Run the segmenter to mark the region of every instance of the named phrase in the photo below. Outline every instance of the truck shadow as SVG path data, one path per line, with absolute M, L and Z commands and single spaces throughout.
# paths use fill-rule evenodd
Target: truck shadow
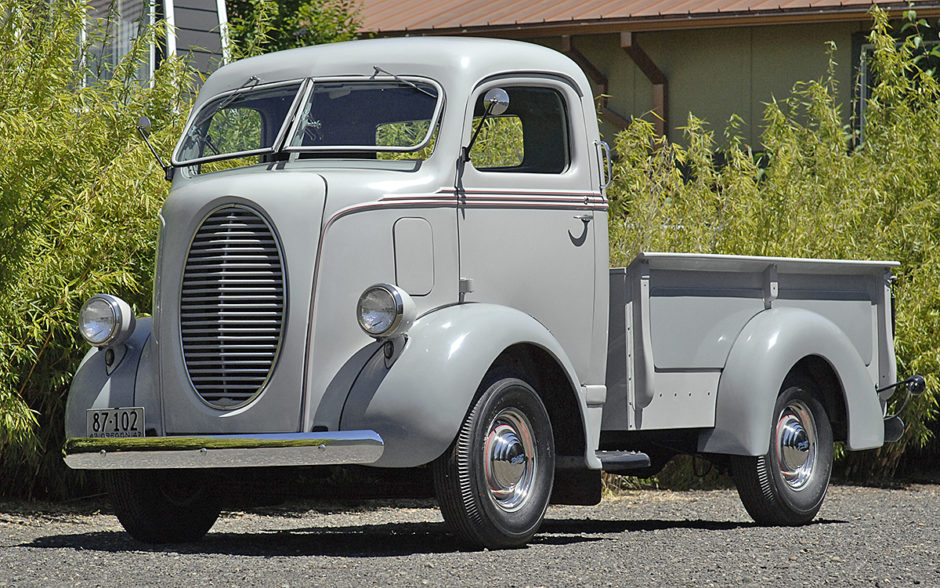
M 442 522 L 405 522 L 395 523 L 342 526 L 317 526 L 244 533 L 210 532 L 200 542 L 168 545 L 152 545 L 135 541 L 122 531 L 107 531 L 40 537 L 19 546 L 35 548 L 89 550 L 105 552 L 154 552 L 268 557 L 275 556 L 289 557 L 296 556 L 391 557 L 424 553 L 448 553 L 469 551 L 447 532 Z M 713 531 L 758 528 L 755 523 L 696 520 L 630 520 L 546 519 L 542 528 L 530 543 L 530 547 L 542 545 L 564 545 L 625 539 L 629 534 L 676 529 Z M 811 526 L 845 523 L 837 520 L 817 520 Z

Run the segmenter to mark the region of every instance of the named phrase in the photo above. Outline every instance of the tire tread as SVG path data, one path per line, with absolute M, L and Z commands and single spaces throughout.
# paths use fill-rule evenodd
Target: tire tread
M 193 504 L 184 506 L 174 504 L 168 500 L 161 490 L 162 484 L 173 483 L 173 475 L 161 476 L 158 471 L 112 471 L 105 479 L 112 505 L 119 520 L 127 532 L 138 541 L 155 544 L 194 542 L 203 537 L 216 521 L 221 511 L 221 505 L 217 493 L 203 489 Z
M 465 418 L 456 438 L 448 450 L 432 464 L 435 492 L 446 527 L 463 544 L 470 547 L 506 548 L 524 545 L 536 531 L 547 508 L 551 493 L 551 480 L 554 471 L 550 421 L 541 400 L 529 384 L 519 377 L 498 370 L 488 374 L 479 388 L 472 407 Z M 549 472 L 548 485 L 537 522 L 531 532 L 514 535 L 500 532 L 481 510 L 480 501 L 484 498 L 474 490 L 473 443 L 474 433 L 480 419 L 486 416 L 480 414 L 491 393 L 515 386 L 528 389 L 540 405 L 548 430 L 549 451 L 543 457 L 543 467 Z
M 812 394 L 812 387 L 807 384 L 800 386 L 785 386 L 778 398 L 789 397 L 802 397 L 810 403 L 816 421 L 818 446 L 823 453 L 823 457 L 818 464 L 818 478 L 816 484 L 823 484 L 822 488 L 817 487 L 816 492 L 821 492 L 819 499 L 809 510 L 802 512 L 790 507 L 780 495 L 781 490 L 774 478 L 772 448 L 767 454 L 759 456 L 731 456 L 731 471 L 740 498 L 747 512 L 757 524 L 769 526 L 794 526 L 809 523 L 818 513 L 826 493 L 832 466 L 832 433 L 828 417 L 822 404 Z M 775 407 L 774 416 L 775 422 L 780 410 Z M 807 487 L 804 492 L 811 490 Z

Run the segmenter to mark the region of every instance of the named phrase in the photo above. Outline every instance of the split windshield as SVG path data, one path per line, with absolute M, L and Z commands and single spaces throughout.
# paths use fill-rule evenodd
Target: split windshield
M 175 153 L 174 165 L 186 165 L 250 156 L 257 162 L 276 152 L 317 153 L 325 157 L 350 156 L 380 158 L 381 153 L 394 155 L 398 158 L 420 158 L 427 153 L 410 154 L 429 146 L 441 106 L 441 91 L 437 85 L 425 80 L 395 77 L 391 80 L 363 79 L 343 79 L 302 81 L 246 88 L 223 94 L 205 104 L 190 121 Z

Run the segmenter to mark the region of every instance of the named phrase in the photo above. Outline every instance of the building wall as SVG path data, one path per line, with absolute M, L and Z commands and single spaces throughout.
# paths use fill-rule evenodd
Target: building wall
M 223 52 L 222 29 L 220 21 L 225 22 L 225 15 L 220 15 L 217 0 L 172 0 L 167 3 L 168 10 L 172 4 L 176 31 L 176 47 L 178 55 L 189 58 L 193 66 L 206 76 L 223 64 Z
M 837 47 L 835 72 L 844 121 L 849 124 L 853 89 L 853 34 L 868 30 L 870 22 L 859 22 L 634 33 L 634 40 L 651 58 L 664 73 L 668 81 L 668 136 L 671 141 L 682 142 L 682 127 L 686 125 L 690 113 L 708 122 L 718 141 L 723 142 L 723 133 L 732 114 L 740 116 L 747 124 L 741 131 L 754 149 L 759 150 L 765 104 L 773 100 L 787 98 L 796 82 L 821 79 L 828 68 L 827 41 L 834 41 Z M 651 84 L 621 48 L 619 35 L 574 36 L 574 44 L 609 80 L 609 108 L 627 118 L 642 116 L 651 120 L 652 97 Z M 602 135 L 611 142 L 617 129 L 607 123 L 602 123 Z M 561 50 L 560 39 L 542 39 L 536 42 Z
M 93 77 L 97 79 L 109 79 L 118 63 L 127 55 L 138 36 L 157 20 L 164 19 L 173 24 L 174 34 L 163 47 L 150 47 L 149 58 L 138 67 L 137 76 L 141 82 L 148 80 L 164 55 L 174 54 L 187 59 L 205 77 L 223 64 L 223 29 L 227 21 L 223 4 L 217 0 L 164 0 L 158 3 L 147 0 L 90 0 L 88 4 L 88 16 L 82 40 L 88 43 Z

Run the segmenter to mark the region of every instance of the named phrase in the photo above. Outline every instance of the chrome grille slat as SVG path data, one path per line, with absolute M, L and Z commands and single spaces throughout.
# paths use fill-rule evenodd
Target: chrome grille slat
M 252 257 L 243 258 L 243 263 L 233 263 L 230 259 L 223 255 L 209 257 L 201 257 L 194 260 L 188 260 L 186 266 L 186 270 L 197 270 L 201 268 L 214 269 L 218 266 L 219 262 L 226 262 L 227 269 L 234 270 L 241 270 L 245 269 L 256 270 L 269 270 L 269 264 L 257 262 L 251 263 Z
M 221 288 L 212 295 L 206 295 L 200 296 L 199 293 L 192 293 L 183 296 L 183 300 L 188 299 L 195 301 L 219 299 L 222 303 L 236 303 L 240 301 L 254 301 L 260 299 L 267 299 L 280 300 L 281 296 L 281 292 L 276 291 L 268 292 L 268 287 L 260 289 L 257 293 L 245 293 L 244 289 L 240 289 L 236 291 L 228 291 Z M 200 294 L 210 294 L 207 291 Z
M 184 360 L 192 385 L 205 402 L 218 408 L 233 408 L 246 404 L 258 394 L 270 376 L 281 341 L 285 304 L 283 260 L 276 237 L 267 222 L 257 213 L 247 207 L 234 205 L 217 210 L 204 220 L 192 239 L 184 271 L 180 300 L 180 327 Z
M 195 315 L 190 318 L 195 322 L 188 325 L 185 329 L 191 328 L 195 329 L 207 326 L 217 325 L 221 327 L 224 326 L 229 330 L 240 325 L 269 326 L 279 326 L 280 322 L 272 321 L 257 323 L 246 323 L 238 322 L 237 318 L 224 318 L 220 316 L 206 313 L 207 314 Z M 197 320 L 204 324 L 196 323 Z M 211 319 L 217 319 L 214 321 Z
M 225 351 L 233 350 L 240 351 L 263 348 L 261 345 L 248 343 L 248 344 L 229 343 L 225 345 Z M 222 345 L 198 345 L 194 343 L 190 346 L 193 350 L 208 351 L 215 350 L 222 351 Z M 266 345 L 272 354 L 278 349 L 275 345 Z
M 218 305 L 198 305 L 194 304 L 187 308 L 187 314 L 191 314 L 194 311 L 203 311 L 207 310 L 218 309 Z M 279 304 L 264 304 L 266 309 L 276 310 L 283 306 Z M 242 306 L 231 309 L 234 310 L 245 312 L 244 310 L 246 307 Z M 199 316 L 205 316 L 206 312 L 199 312 Z M 251 306 L 247 307 L 251 308 Z
M 236 327 L 229 327 L 227 328 L 223 326 L 217 329 L 199 328 L 188 328 L 183 331 L 184 337 L 213 334 L 217 332 L 244 333 L 257 333 L 262 334 L 279 333 L 280 329 L 278 325 L 270 327 L 256 327 L 252 328 Z

